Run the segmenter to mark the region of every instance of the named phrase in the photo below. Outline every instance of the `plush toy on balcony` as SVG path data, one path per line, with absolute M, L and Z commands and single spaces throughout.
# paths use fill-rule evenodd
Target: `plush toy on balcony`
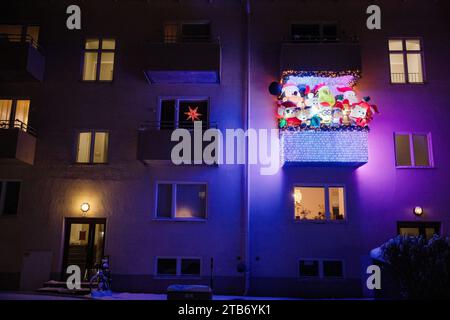
M 332 122 L 332 106 L 325 102 L 324 104 L 320 106 L 320 108 L 319 115 L 321 119 L 321 123 L 327 126 L 329 126 Z
M 333 107 L 336 101 L 328 86 L 327 86 L 323 83 L 320 84 L 316 85 L 315 89 L 314 87 L 314 92 L 315 92 L 318 99 L 318 103 L 322 106 L 326 106 Z
M 301 123 L 301 127 L 303 128 L 310 125 L 312 116 L 311 113 L 311 108 L 306 107 L 297 111 L 297 119 L 299 119 Z
M 342 103 L 337 102 L 333 108 L 332 111 L 332 119 L 331 126 L 334 127 L 338 127 L 342 125 L 343 117 L 343 107 Z
M 301 122 L 297 117 L 297 113 L 300 109 L 297 107 L 295 103 L 290 101 L 286 101 L 286 102 L 281 103 L 281 105 L 278 109 L 278 116 L 280 120 L 279 124 L 281 128 L 286 126 L 291 127 L 300 126 Z
M 379 113 L 377 107 L 373 105 L 368 104 L 365 100 L 363 100 L 352 108 L 352 110 L 350 114 L 350 118 L 353 124 L 358 126 L 363 127 L 367 126 L 369 122 L 373 119 L 373 114 L 375 113 L 371 110 L 373 110 L 377 113 Z
M 292 102 L 298 107 L 304 107 L 304 98 L 301 93 L 299 88 L 295 83 L 291 82 L 287 82 L 287 83 L 283 85 L 281 91 L 281 95 L 280 97 L 283 102 Z
M 343 101 L 345 104 L 346 102 L 351 106 L 357 104 L 359 101 L 355 92 L 352 87 L 338 87 L 337 90 L 342 93 Z

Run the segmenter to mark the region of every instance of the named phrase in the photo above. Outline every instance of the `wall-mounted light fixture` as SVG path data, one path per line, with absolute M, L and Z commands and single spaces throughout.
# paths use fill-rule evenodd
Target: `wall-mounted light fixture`
M 413 211 L 416 216 L 421 216 L 424 212 L 423 213 L 423 208 L 419 206 L 417 206 L 413 209 L 415 210 Z
M 83 216 L 85 216 L 90 209 L 90 207 L 89 203 L 85 203 L 87 202 L 83 203 L 82 203 L 80 207 L 80 208 L 82 212 Z

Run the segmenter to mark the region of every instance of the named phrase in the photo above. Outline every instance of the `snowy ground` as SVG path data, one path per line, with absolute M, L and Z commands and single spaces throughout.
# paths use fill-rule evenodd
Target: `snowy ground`
M 47 294 L 23 293 L 18 292 L 0 292 L 0 300 L 69 300 L 92 299 L 90 295 L 78 297 L 74 296 L 49 295 Z M 113 296 L 107 297 L 96 298 L 94 299 L 109 300 L 167 300 L 166 294 L 128 293 L 113 293 Z M 262 297 L 224 296 L 218 295 L 213 297 L 213 300 L 299 300 L 297 299 L 288 298 L 272 297 Z

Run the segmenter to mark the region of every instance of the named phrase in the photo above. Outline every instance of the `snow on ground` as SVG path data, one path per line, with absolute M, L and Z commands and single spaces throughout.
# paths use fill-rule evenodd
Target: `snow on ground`
M 91 299 L 90 295 L 86 296 L 69 296 L 55 295 L 32 293 L 10 292 L 0 292 L 0 300 L 70 300 Z M 97 297 L 93 299 L 106 300 L 166 300 L 167 298 L 166 294 L 159 294 L 137 293 L 113 293 L 113 296 L 103 297 Z M 274 297 L 267 297 L 231 296 L 215 295 L 212 300 L 298 300 L 298 299 Z

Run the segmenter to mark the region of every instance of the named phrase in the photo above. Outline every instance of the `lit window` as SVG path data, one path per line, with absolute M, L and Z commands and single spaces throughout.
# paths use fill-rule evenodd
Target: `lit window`
M 293 197 L 294 197 L 295 215 L 295 219 L 300 220 L 314 220 L 318 221 L 333 220 L 343 220 L 345 217 L 345 202 L 344 187 L 327 186 L 325 187 L 295 187 Z
M 398 234 L 404 236 L 421 236 L 427 239 L 431 238 L 435 235 L 440 235 L 440 230 L 441 226 L 440 222 L 427 222 L 405 221 L 401 221 L 397 223 Z
M 78 135 L 76 163 L 107 163 L 108 143 L 108 132 L 96 131 L 88 131 L 86 132 L 80 132 Z
M 206 209 L 207 197 L 206 184 L 193 184 L 195 183 L 183 184 L 159 183 L 157 186 L 157 193 L 156 216 L 157 218 L 166 219 L 206 219 Z
M 19 201 L 21 182 L 15 181 L 0 181 L 0 215 L 8 216 L 11 215 L 16 215 L 18 207 Z
M 156 275 L 161 276 L 200 276 L 201 272 L 201 260 L 198 258 L 169 258 L 157 257 Z
M 431 135 L 426 133 L 394 133 L 395 142 L 395 151 L 396 167 L 432 167 L 433 165 L 432 158 Z
M 388 43 L 389 49 L 391 83 L 424 83 L 423 68 L 423 52 L 420 40 L 418 39 L 389 39 Z
M 0 99 L 0 128 L 18 128 L 24 131 L 28 131 L 28 125 L 30 105 L 30 100 L 18 100 L 4 99 Z
M 160 107 L 160 129 L 170 129 L 179 128 L 194 129 L 194 121 L 202 121 L 203 128 L 208 126 L 208 100 L 168 99 L 162 99 Z
M 84 55 L 83 78 L 84 81 L 112 81 L 113 79 L 114 66 L 115 48 L 115 39 L 87 39 L 85 43 Z

